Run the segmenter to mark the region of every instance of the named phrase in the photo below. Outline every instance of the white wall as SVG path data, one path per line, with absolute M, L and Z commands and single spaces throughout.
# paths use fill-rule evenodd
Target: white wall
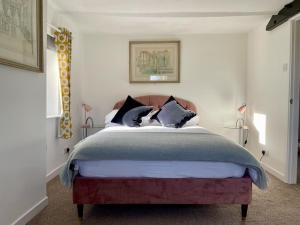
M 0 225 L 10 225 L 25 213 L 32 209 L 36 212 L 36 208 L 31 208 L 40 203 L 44 207 L 47 203 L 45 179 L 46 171 L 46 122 L 45 118 L 46 112 L 46 106 L 45 102 L 46 94 L 46 82 L 45 75 L 4 66 L 0 66 L 0 122 L 1 126 L 0 133 L 0 178 L 1 182 L 0 187 Z M 23 223 L 30 218 L 26 217 Z
M 245 100 L 246 49 L 247 45 L 247 36 L 242 34 L 193 35 L 172 36 L 168 37 L 164 36 L 140 36 L 93 34 L 94 35 L 85 34 L 82 40 L 84 52 L 82 58 L 84 62 L 83 85 L 83 100 L 94 107 L 92 114 L 96 123 L 103 124 L 104 117 L 112 108 L 115 102 L 126 97 L 129 94 L 133 96 L 151 94 L 158 94 L 173 95 L 190 100 L 196 104 L 200 115 L 201 125 L 219 133 L 222 133 L 230 137 L 236 136 L 235 131 L 223 129 L 223 125 L 233 125 L 238 115 L 237 109 Z M 129 84 L 128 69 L 129 54 L 128 50 L 129 40 L 157 40 L 181 40 L 181 83 L 177 84 Z
M 80 140 L 81 136 L 81 103 L 82 105 L 81 96 L 81 59 L 79 58 L 81 54 L 80 47 L 80 32 L 78 31 L 76 26 L 68 16 L 58 13 L 51 4 L 48 3 L 48 24 L 51 24 L 57 27 L 65 27 L 71 31 L 73 36 L 72 56 L 71 81 L 71 111 L 73 127 L 72 132 L 73 132 L 73 136 L 70 140 L 66 140 L 57 138 L 57 133 L 58 119 L 52 118 L 47 120 L 47 174 L 48 180 L 52 178 L 59 172 L 59 168 L 62 166 L 67 158 L 67 156 L 64 151 L 65 148 L 71 148 Z
M 284 64 L 289 65 L 290 61 L 290 31 L 291 33 L 290 23 L 287 22 L 271 32 L 265 31 L 265 24 L 251 32 L 248 37 L 247 89 L 247 101 L 248 107 L 247 120 L 250 127 L 250 133 L 248 141 L 248 149 L 257 156 L 261 156 L 261 150 L 264 149 L 268 151 L 267 156 L 262 160 L 268 170 L 284 181 L 286 176 L 287 156 L 288 115 L 289 99 L 289 68 L 284 71 Z M 253 124 L 253 117 L 254 113 L 258 113 L 266 115 L 266 145 L 259 144 L 258 133 Z

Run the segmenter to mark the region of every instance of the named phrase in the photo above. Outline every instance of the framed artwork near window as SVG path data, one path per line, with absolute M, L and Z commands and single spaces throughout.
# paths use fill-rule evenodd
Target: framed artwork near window
M 0 63 L 5 65 L 27 70 L 38 72 L 44 72 L 43 59 L 43 9 L 42 0 L 0 0 Z
M 129 79 L 130 83 L 180 83 L 180 41 L 129 41 Z

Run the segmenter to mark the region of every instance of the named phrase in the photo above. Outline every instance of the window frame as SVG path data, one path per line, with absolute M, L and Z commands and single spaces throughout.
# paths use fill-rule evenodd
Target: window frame
M 46 71 L 46 89 L 47 87 L 46 96 L 46 107 L 47 105 L 46 114 L 46 118 L 49 119 L 61 118 L 63 114 L 62 98 L 61 91 L 61 87 L 59 73 L 58 76 L 58 81 L 57 83 L 58 85 L 57 90 L 58 88 L 57 98 L 58 96 L 57 114 L 52 114 L 54 115 L 48 114 L 48 105 L 49 107 L 48 100 L 49 102 L 48 95 L 48 75 L 49 77 L 48 70 L 48 51 L 54 51 L 56 52 L 54 43 L 54 39 L 53 35 L 49 34 L 47 34 L 47 41 L 46 56 L 47 54 L 46 63 L 47 67 L 45 73 Z

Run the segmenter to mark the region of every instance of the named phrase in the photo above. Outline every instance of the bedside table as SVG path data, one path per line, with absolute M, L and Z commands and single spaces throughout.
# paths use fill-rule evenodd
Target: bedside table
M 92 127 L 93 126 L 87 125 L 83 125 L 81 126 L 82 130 L 82 139 L 83 139 L 101 130 L 105 128 L 105 126 L 103 125 L 96 125 Z
M 238 127 L 234 126 L 225 126 L 224 128 L 228 129 L 237 130 L 239 131 L 239 139 L 238 143 L 244 147 L 245 146 L 247 142 L 249 129 L 248 126 L 244 126 L 246 125 Z

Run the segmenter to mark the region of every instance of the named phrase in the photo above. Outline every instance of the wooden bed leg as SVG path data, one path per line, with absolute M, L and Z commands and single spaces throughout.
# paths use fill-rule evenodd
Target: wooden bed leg
M 246 204 L 242 204 L 241 207 L 242 220 L 245 220 L 247 216 L 248 205 Z
M 77 208 L 79 220 L 80 219 L 84 218 L 83 217 L 83 211 L 84 205 L 82 204 L 77 204 Z

